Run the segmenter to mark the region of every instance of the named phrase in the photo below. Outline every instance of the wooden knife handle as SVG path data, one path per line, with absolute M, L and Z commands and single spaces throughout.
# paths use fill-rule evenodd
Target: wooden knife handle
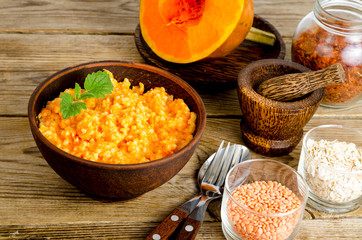
M 189 215 L 188 213 L 177 208 L 175 208 L 155 229 L 144 239 L 149 240 L 162 240 L 167 239 L 171 236 L 178 226 L 182 221 L 184 219 Z
M 204 216 L 209 203 L 212 199 L 204 196 L 202 196 L 200 201 L 192 212 L 187 217 L 184 221 L 182 227 L 178 229 L 180 231 L 177 233 L 177 237 L 176 240 L 191 240 L 195 239 L 198 232 L 204 219 Z
M 186 218 L 185 222 L 183 224 L 181 229 L 180 227 L 180 231 L 177 236 L 176 240 L 191 240 L 195 239 L 198 232 L 201 226 L 202 222 L 194 219 L 192 218 Z

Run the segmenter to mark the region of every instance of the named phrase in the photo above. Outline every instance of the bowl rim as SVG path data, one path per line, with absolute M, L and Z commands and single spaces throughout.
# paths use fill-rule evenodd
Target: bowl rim
M 206 125 L 206 109 L 200 95 L 185 81 L 179 77 L 171 73 L 159 68 L 146 64 L 129 61 L 115 60 L 103 60 L 101 61 L 95 61 L 74 65 L 63 69 L 51 75 L 44 80 L 36 87 L 31 96 L 28 103 L 28 117 L 30 126 L 33 134 L 50 149 L 63 157 L 82 165 L 86 165 L 89 167 L 117 170 L 133 170 L 142 168 L 157 167 L 162 165 L 168 162 L 172 159 L 180 157 L 185 154 L 188 146 L 196 145 L 201 138 Z M 170 79 L 178 85 L 182 86 L 188 90 L 200 109 L 200 116 L 198 116 L 200 123 L 195 130 L 193 139 L 181 149 L 168 156 L 148 162 L 133 164 L 114 164 L 97 162 L 81 158 L 68 153 L 57 147 L 48 140 L 40 131 L 36 122 L 35 108 L 34 101 L 46 87 L 61 77 L 69 73 L 90 67 L 101 66 L 108 66 L 110 65 L 116 65 L 132 67 L 153 72 Z
M 252 100 L 256 101 L 261 102 L 267 106 L 272 108 L 298 112 L 301 109 L 312 107 L 317 104 L 322 100 L 324 94 L 324 88 L 320 88 L 314 91 L 307 97 L 297 101 L 286 102 L 273 100 L 265 97 L 256 92 L 251 86 L 251 84 L 246 84 L 248 83 L 246 79 L 257 67 L 277 65 L 284 65 L 293 68 L 298 69 L 303 72 L 310 72 L 310 69 L 300 64 L 288 60 L 280 59 L 263 59 L 252 62 L 239 71 L 237 82 L 239 99 L 241 94 L 245 92 L 249 95 Z M 244 89 L 245 91 L 241 90 Z

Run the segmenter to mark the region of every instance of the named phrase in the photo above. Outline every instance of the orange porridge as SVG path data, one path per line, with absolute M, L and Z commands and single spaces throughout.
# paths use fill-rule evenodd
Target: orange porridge
M 195 128 L 196 114 L 192 112 L 182 99 L 173 99 L 172 95 L 167 94 L 163 87 L 154 88 L 144 93 L 144 86 L 141 82 L 138 86 L 131 87 L 128 78 L 121 82 L 117 82 L 110 73 L 112 82 L 114 86 L 113 93 L 108 95 L 104 98 L 98 99 L 92 98 L 83 100 L 87 105 L 87 109 L 82 111 L 79 115 L 64 120 L 60 111 L 60 97 L 48 102 L 38 116 L 40 130 L 47 139 L 59 148 L 71 154 L 88 160 L 114 164 L 129 164 L 146 162 L 162 158 L 175 152 L 183 147 L 192 140 Z M 68 89 L 64 91 L 74 95 L 74 89 Z

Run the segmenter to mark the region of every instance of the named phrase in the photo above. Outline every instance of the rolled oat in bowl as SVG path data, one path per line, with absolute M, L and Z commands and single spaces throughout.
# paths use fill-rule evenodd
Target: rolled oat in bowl
M 315 194 L 324 199 L 333 202 L 341 203 L 353 200 L 362 195 L 362 179 L 353 174 L 362 171 L 362 153 L 361 149 L 357 149 L 354 143 L 341 142 L 336 140 L 332 141 L 322 140 L 316 141 L 310 138 L 307 142 L 307 150 L 310 156 L 311 157 L 306 158 L 306 172 L 310 188 Z M 335 171 L 335 174 L 331 174 L 331 171 Z
M 361 204 L 362 194 L 362 136 L 360 132 L 356 130 L 337 125 L 324 125 L 310 130 L 304 137 L 298 170 L 305 179 L 311 192 L 310 200 L 310 204 L 320 210 L 332 213 L 341 213 L 353 210 Z

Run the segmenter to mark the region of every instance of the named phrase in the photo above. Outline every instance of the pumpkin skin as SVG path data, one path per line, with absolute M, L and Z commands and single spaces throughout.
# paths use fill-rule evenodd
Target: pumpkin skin
M 252 25 L 254 16 L 253 7 L 253 0 L 158 0 L 141 0 L 139 13 L 141 33 L 145 41 L 155 54 L 167 61 L 177 63 L 189 63 L 206 59 L 224 57 L 237 47 L 244 40 Z

